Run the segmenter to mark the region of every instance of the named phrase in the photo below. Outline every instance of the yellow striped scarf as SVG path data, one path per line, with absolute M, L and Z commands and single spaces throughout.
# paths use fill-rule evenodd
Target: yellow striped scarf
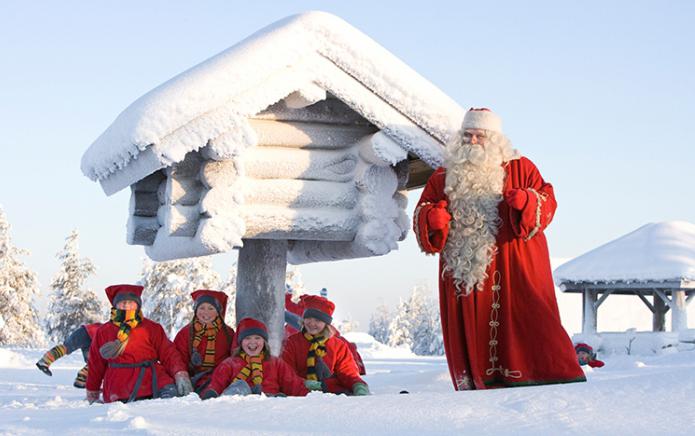
M 123 310 L 112 308 L 110 321 L 119 328 L 117 335 L 117 340 L 112 342 L 116 342 L 115 357 L 119 356 L 124 350 L 128 342 L 130 331 L 139 325 L 143 317 L 141 310 Z
M 313 336 L 304 330 L 302 332 L 304 336 L 311 344 L 307 356 L 307 373 L 306 380 L 318 380 L 316 369 L 316 358 L 325 356 L 327 352 L 326 349 L 325 344 L 328 339 L 322 335 Z
M 218 316 L 212 323 L 211 327 L 206 327 L 206 325 L 194 318 L 193 327 L 194 334 L 192 344 L 192 352 L 197 349 L 198 346 L 202 340 L 203 336 L 207 337 L 205 352 L 201 366 L 207 368 L 213 368 L 215 365 L 216 343 L 216 336 L 222 325 L 222 319 Z
M 261 385 L 263 380 L 263 368 L 264 352 L 262 352 L 257 356 L 250 356 L 241 350 L 240 355 L 246 362 L 246 365 L 238 374 L 235 378 L 232 383 L 241 380 L 247 381 L 250 375 L 254 385 Z

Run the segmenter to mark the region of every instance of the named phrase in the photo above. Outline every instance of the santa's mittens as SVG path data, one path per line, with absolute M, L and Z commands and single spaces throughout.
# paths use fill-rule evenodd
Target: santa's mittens
M 511 189 L 504 193 L 504 199 L 507 204 L 512 208 L 516 210 L 523 210 L 526 205 L 528 201 L 528 194 L 525 190 L 521 189 Z
M 434 205 L 429 211 L 427 217 L 427 224 L 431 230 L 442 230 L 446 228 L 451 220 L 451 216 L 447 210 L 447 201 L 441 200 Z
M 192 366 L 197 367 L 201 365 L 202 365 L 203 361 L 202 357 L 198 351 L 194 349 L 191 354 L 190 363 L 191 361 Z

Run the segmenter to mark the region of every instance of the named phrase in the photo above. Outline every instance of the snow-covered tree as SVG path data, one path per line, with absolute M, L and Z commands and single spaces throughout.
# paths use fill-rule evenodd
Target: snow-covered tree
M 236 314 L 235 310 L 236 292 L 237 270 L 237 265 L 235 262 L 230 269 L 226 280 L 220 286 L 220 290 L 224 292 L 228 295 L 228 302 L 226 310 L 225 323 L 230 326 L 236 328 Z
M 33 299 L 40 293 L 37 275 L 22 263 L 18 256 L 30 254 L 27 251 L 13 246 L 10 235 L 10 225 L 2 208 L 0 208 L 0 318 L 2 322 L 0 328 L 0 345 L 41 346 L 45 344 L 45 337 L 38 319 L 38 313 L 34 305 Z
M 161 324 L 172 338 L 178 330 L 191 321 L 193 317 L 193 304 L 190 294 L 197 289 L 217 289 L 220 284 L 220 276 L 212 267 L 210 256 L 160 262 L 152 262 L 146 259 L 141 278 L 138 283 L 145 287 L 143 294 L 143 311 L 145 316 Z
M 296 302 L 300 295 L 305 294 L 306 292 L 301 273 L 298 267 L 288 265 L 286 272 L 286 289 L 292 293 L 292 300 Z
M 79 259 L 79 233 L 74 229 L 66 239 L 64 247 L 56 256 L 60 261 L 60 268 L 54 277 L 51 285 L 52 293 L 49 304 L 46 325 L 48 334 L 53 342 L 61 342 L 72 332 L 80 326 L 84 324 L 103 321 L 106 315 L 106 309 L 102 302 L 92 290 L 85 287 L 85 280 L 95 272 L 95 267 L 89 258 Z
M 359 322 L 353 319 L 349 313 L 343 320 L 339 322 L 337 326 L 338 331 L 342 334 L 355 331 L 359 328 Z
M 378 341 L 383 344 L 387 344 L 389 341 L 389 326 L 393 317 L 390 310 L 385 304 L 382 304 L 376 308 L 370 319 L 368 333 Z
M 415 286 L 411 295 L 407 300 L 401 300 L 395 316 L 389 325 L 389 346 L 407 346 L 417 355 L 443 355 L 443 343 L 438 309 L 429 295 L 429 289 L 425 286 Z

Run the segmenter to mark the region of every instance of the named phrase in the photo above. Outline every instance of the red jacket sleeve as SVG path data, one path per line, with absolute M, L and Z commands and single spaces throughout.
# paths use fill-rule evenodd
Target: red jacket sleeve
M 187 365 L 184 364 L 180 354 L 175 345 L 167 338 L 162 326 L 160 324 L 152 322 L 152 330 L 153 344 L 157 350 L 159 360 L 172 377 L 177 373 L 181 371 L 187 371 Z
M 189 325 L 186 325 L 178 332 L 174 340 L 174 344 L 184 364 L 188 367 L 190 361 L 189 338 Z
M 510 208 L 510 222 L 513 230 L 516 236 L 528 240 L 532 238 L 537 234 L 544 231 L 551 221 L 554 216 L 557 206 L 552 185 L 544 181 L 540 173 L 534 164 L 529 160 L 525 158 L 521 158 L 520 163 L 525 176 L 519 189 L 523 189 L 528 195 L 528 200 L 524 208 L 520 211 Z
M 296 360 L 296 356 L 295 343 L 291 339 L 295 335 L 291 335 L 285 343 L 281 354 L 281 358 L 284 362 L 288 364 L 291 369 L 298 375 Z
M 442 230 L 431 230 L 427 222 L 427 217 L 431 209 L 441 200 L 445 200 L 444 190 L 445 180 L 445 170 L 439 167 L 430 177 L 423 191 L 413 214 L 413 229 L 417 239 L 418 244 L 423 252 L 430 254 L 442 252 L 448 235 L 448 226 Z
M 351 389 L 355 383 L 365 383 L 363 379 L 359 376 L 358 368 L 350 351 L 346 344 L 337 339 L 336 343 L 334 369 L 334 375 L 340 382 L 344 386 Z
M 289 396 L 304 396 L 308 394 L 308 391 L 304 384 L 304 380 L 298 376 L 290 366 L 281 359 L 275 359 L 275 363 L 277 370 L 278 382 L 281 392 Z
M 101 387 L 107 364 L 106 359 L 105 361 L 99 352 L 99 348 L 104 344 L 102 329 L 100 327 L 95 334 L 90 346 L 88 361 L 89 369 L 86 384 L 86 390 L 95 391 L 101 390 Z
M 210 383 L 206 390 L 209 389 L 213 390 L 219 396 L 231 383 L 236 374 L 234 370 L 234 357 L 229 357 L 222 361 L 215 369 L 212 375 Z

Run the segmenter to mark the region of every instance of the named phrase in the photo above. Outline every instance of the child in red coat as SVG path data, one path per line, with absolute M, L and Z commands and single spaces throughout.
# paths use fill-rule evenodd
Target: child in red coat
M 232 349 L 236 348 L 236 340 L 234 330 L 224 322 L 227 304 L 227 295 L 223 292 L 208 290 L 197 290 L 191 294 L 194 301 L 194 317 L 192 321 L 178 332 L 174 340 L 176 346 L 184 361 L 188 366 L 188 370 L 196 393 L 200 394 L 210 382 L 213 371 L 223 360 L 230 356 Z
M 86 384 L 87 400 L 91 403 L 99 400 L 100 389 L 103 382 L 103 399 L 106 403 L 117 401 L 130 402 L 136 400 L 150 398 L 165 398 L 189 394 L 192 390 L 190 379 L 180 355 L 171 341 L 167 338 L 161 325 L 143 317 L 141 310 L 141 300 L 142 286 L 128 285 L 115 285 L 107 288 L 106 293 L 112 305 L 110 322 L 103 325 L 97 330 L 91 344 L 89 354 L 89 371 Z
M 236 349 L 232 357 L 226 359 L 214 370 L 211 383 L 201 395 L 202 399 L 214 398 L 222 394 L 231 395 L 264 394 L 274 396 L 286 395 L 291 396 L 305 396 L 308 392 L 303 380 L 281 359 L 271 356 L 267 343 L 268 335 L 266 326 L 261 322 L 252 318 L 243 318 L 237 326 L 237 340 L 241 347 Z
M 588 365 L 593 368 L 598 368 L 604 366 L 604 362 L 596 359 L 596 356 L 591 346 L 587 344 L 583 343 L 579 343 L 575 345 L 575 350 L 577 354 L 578 361 L 581 366 Z
M 302 330 L 289 337 L 286 341 L 282 355 L 282 359 L 290 365 L 300 377 L 307 378 L 310 389 L 333 393 L 342 393 L 358 395 L 369 395 L 368 385 L 360 377 L 358 368 L 351 351 L 345 341 L 339 339 L 331 325 L 334 308 L 334 304 L 325 298 L 319 296 L 311 295 L 301 299 L 304 306 Z

